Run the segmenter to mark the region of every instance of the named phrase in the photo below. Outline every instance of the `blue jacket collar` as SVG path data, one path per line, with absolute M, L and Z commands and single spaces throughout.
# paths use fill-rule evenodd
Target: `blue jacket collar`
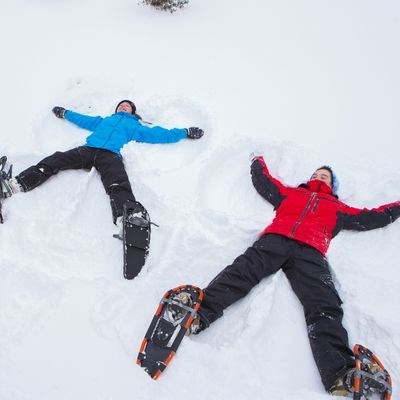
M 128 118 L 132 118 L 136 120 L 140 120 L 139 119 L 136 115 L 124 112 L 118 112 L 114 114 L 117 115 L 123 116 Z

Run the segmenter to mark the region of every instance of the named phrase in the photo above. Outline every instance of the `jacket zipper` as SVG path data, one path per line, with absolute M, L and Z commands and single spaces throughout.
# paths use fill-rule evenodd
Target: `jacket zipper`
M 320 200 L 318 197 L 313 207 L 312 212 L 315 212 L 318 205 L 320 201 Z
M 301 223 L 310 207 L 312 202 L 314 199 L 316 195 L 316 193 L 312 193 L 308 202 L 301 215 L 294 225 L 289 235 L 291 237 L 293 237 L 296 230 L 299 224 Z
M 121 123 L 123 117 L 120 116 L 119 121 L 114 125 L 112 130 L 109 134 L 107 138 L 108 139 L 104 139 L 103 148 L 110 142 L 110 140 L 112 137 L 116 127 Z

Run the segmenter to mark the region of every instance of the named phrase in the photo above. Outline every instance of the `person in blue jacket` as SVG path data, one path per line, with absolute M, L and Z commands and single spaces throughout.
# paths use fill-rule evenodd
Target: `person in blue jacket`
M 18 191 L 27 192 L 42 184 L 52 176 L 63 170 L 74 169 L 84 169 L 89 170 L 94 166 L 99 173 L 104 187 L 110 198 L 114 224 L 123 214 L 123 205 L 127 200 L 136 201 L 126 172 L 120 151 L 124 145 L 131 141 L 150 143 L 170 143 L 177 142 L 184 138 L 197 139 L 202 138 L 204 131 L 198 127 L 167 129 L 157 126 L 150 127 L 142 124 L 140 116 L 136 114 L 136 106 L 131 100 L 121 100 L 116 107 L 115 113 L 107 117 L 83 115 L 59 106 L 54 107 L 52 111 L 57 118 L 65 119 L 81 128 L 92 131 L 86 139 L 86 144 L 64 152 L 58 151 L 42 160 L 37 164 L 26 169 L 9 182 L 12 194 Z

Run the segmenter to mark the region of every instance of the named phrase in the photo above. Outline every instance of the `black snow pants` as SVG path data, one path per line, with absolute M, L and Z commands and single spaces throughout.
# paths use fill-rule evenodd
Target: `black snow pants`
M 114 224 L 118 217 L 123 215 L 123 204 L 128 200 L 135 200 L 129 180 L 121 157 L 117 154 L 107 150 L 89 147 L 85 146 L 81 146 L 65 152 L 57 152 L 41 160 L 37 165 L 30 167 L 15 177 L 22 187 L 23 191 L 29 191 L 44 183 L 47 179 L 61 171 L 71 169 L 82 169 L 89 170 L 94 166 L 99 173 L 105 190 L 108 195 L 109 194 Z
M 199 314 L 204 328 L 223 315 L 223 310 L 249 293 L 250 290 L 264 278 L 282 269 L 287 277 L 292 288 L 303 306 L 312 352 L 326 390 L 329 390 L 337 378 L 347 370 L 355 365 L 353 353 L 349 347 L 347 331 L 342 325 L 343 311 L 341 307 L 342 302 L 334 286 L 329 265 L 325 257 L 315 249 L 280 235 L 268 234 L 259 239 L 230 265 L 214 278 L 204 290 L 204 297 Z

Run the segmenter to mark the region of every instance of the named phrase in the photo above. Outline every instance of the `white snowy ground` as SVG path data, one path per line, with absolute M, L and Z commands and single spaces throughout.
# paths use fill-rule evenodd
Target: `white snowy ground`
M 272 207 L 257 195 L 249 179 L 249 153 L 263 154 L 273 174 L 292 186 L 304 181 L 320 164 L 331 164 L 340 178 L 342 200 L 353 205 L 372 207 L 400 199 L 399 141 L 400 51 L 400 3 L 396 0 L 279 0 L 190 0 L 189 7 L 172 15 L 144 7 L 135 0 L 2 0 L 0 19 L 1 154 L 7 154 L 17 173 L 49 154 L 83 144 L 86 133 L 50 114 L 54 104 L 92 115 L 109 115 L 121 98 L 132 98 L 143 118 L 168 127 L 202 126 L 207 134 L 200 140 L 168 145 L 129 144 L 122 150 L 136 197 L 143 202 L 160 228 L 153 230 L 150 256 L 141 274 L 132 281 L 123 280 L 121 244 L 115 239 L 108 201 L 96 172 L 66 171 L 34 191 L 14 197 L 5 204 L 5 224 L 0 227 L 0 400 L 92 399 L 97 400 L 204 399 L 327 400 L 309 348 L 301 307 L 281 272 L 265 280 L 202 335 L 186 338 L 167 371 L 154 383 L 135 363 L 138 348 L 159 300 L 167 289 L 186 283 L 204 286 L 225 266 L 250 245 L 273 216 Z M 393 399 L 399 399 L 400 365 L 400 250 L 398 245 L 400 226 L 400 221 L 384 229 L 365 233 L 342 232 L 333 242 L 329 254 L 345 309 L 345 324 L 352 344 L 360 342 L 374 349 L 392 373 L 395 386 Z

